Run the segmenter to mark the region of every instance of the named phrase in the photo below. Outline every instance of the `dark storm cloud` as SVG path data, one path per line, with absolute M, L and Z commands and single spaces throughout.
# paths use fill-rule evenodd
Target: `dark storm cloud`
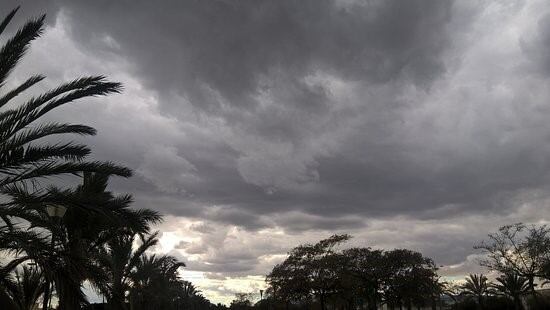
M 458 276 L 479 270 L 472 245 L 499 226 L 516 222 L 549 223 L 550 153 L 550 8 L 546 0 L 460 1 L 307 0 L 303 1 L 60 1 L 24 1 L 10 33 L 28 17 L 48 12 L 47 27 L 11 80 L 13 84 L 34 73 L 45 73 L 49 78 L 36 87 L 43 90 L 80 75 L 101 73 L 124 83 L 127 90 L 121 95 L 93 100 L 57 111 L 56 120 L 88 124 L 98 128 L 98 136 L 83 139 L 94 151 L 94 157 L 124 163 L 136 171 L 133 179 L 112 179 L 113 190 L 135 194 L 135 208 L 149 207 L 166 214 L 166 221 L 157 227 L 163 233 L 158 251 L 172 254 L 186 262 L 191 275 L 202 272 L 206 279 L 201 288 L 209 297 L 233 294 L 232 281 L 258 282 L 247 287 L 257 291 L 264 283 L 260 277 L 254 281 L 249 275 L 265 275 L 295 245 L 314 242 L 338 232 L 355 235 L 348 245 L 389 249 L 398 247 L 417 250 L 435 259 L 444 275 Z M 0 2 L 0 10 L 6 12 L 18 3 L 10 0 Z
M 136 63 L 136 72 L 154 90 L 159 92 L 163 109 L 177 115 L 183 100 L 188 100 L 205 114 L 223 118 L 239 134 L 249 135 L 246 139 L 230 146 L 234 151 L 220 149 L 218 158 L 203 159 L 205 151 L 186 145 L 181 154 L 195 166 L 201 178 L 191 180 L 182 186 L 204 205 L 221 205 L 247 210 L 216 213 L 216 219 L 254 228 L 266 225 L 257 219 L 256 214 L 304 209 L 315 214 L 358 213 L 379 208 L 363 195 L 372 173 L 362 163 L 347 161 L 356 172 L 358 189 L 341 188 L 338 183 L 346 182 L 347 172 L 331 171 L 331 166 L 338 165 L 343 158 L 323 158 L 320 170 L 328 168 L 319 181 L 314 168 L 317 153 L 308 143 L 316 133 L 319 120 L 333 127 L 336 123 L 349 121 L 347 116 L 333 118 L 331 106 L 339 105 L 327 97 L 328 87 L 321 85 L 308 85 L 306 78 L 319 72 L 367 85 L 379 85 L 401 79 L 418 87 L 426 87 L 445 70 L 441 57 L 450 41 L 447 28 L 450 21 L 452 2 L 430 1 L 337 2 L 333 1 L 269 1 L 265 2 L 199 1 L 175 2 L 161 7 L 149 2 L 66 2 L 62 8 L 71 20 L 71 36 L 86 46 L 99 50 L 108 49 L 100 38 L 111 36 L 121 47 L 119 51 Z M 303 149 L 305 158 L 287 162 L 284 157 L 300 157 L 293 153 L 279 155 L 271 161 L 265 158 L 268 151 L 260 150 L 257 157 L 249 154 L 248 145 L 255 140 L 280 141 L 294 149 Z M 287 183 L 306 183 L 312 181 L 318 182 L 308 193 L 290 188 L 279 190 Z M 257 94 L 268 92 L 274 104 L 264 110 L 258 107 L 262 103 Z M 380 107 L 398 104 L 390 98 L 372 104 Z M 319 228 L 332 226 L 325 220 L 319 219 Z M 287 168 L 290 177 L 276 175 Z M 233 160 L 232 164 L 220 166 L 220 161 Z M 367 113 L 365 109 L 343 113 Z M 179 95 L 177 100 L 164 93 Z M 257 174 L 267 175 L 265 180 Z
M 540 80 L 547 78 L 548 16 L 541 12 L 534 37 L 524 34 L 506 44 L 522 46 L 519 65 L 511 65 L 508 57 L 499 59 L 498 49 L 485 55 L 474 48 L 489 38 L 480 38 L 480 29 L 496 29 L 508 24 L 502 19 L 490 25 L 490 18 L 476 18 L 491 8 L 466 2 L 430 1 L 219 1 L 173 1 L 160 4 L 148 1 L 56 1 L 39 8 L 50 12 L 50 25 L 60 16 L 69 35 L 88 55 L 107 60 L 116 55 L 131 63 L 126 69 L 154 95 L 164 116 L 181 125 L 151 130 L 131 118 L 123 124 L 105 124 L 106 130 L 120 134 L 100 136 L 94 149 L 106 157 L 116 149 L 115 159 L 127 163 L 138 172 L 133 181 L 115 181 L 116 188 L 137 192 L 137 206 L 152 206 L 169 214 L 207 219 L 214 222 L 235 224 L 253 230 L 275 226 L 297 231 L 362 227 L 365 217 L 381 218 L 404 215 L 414 218 L 432 219 L 515 211 L 516 197 L 529 190 L 544 189 L 548 184 L 550 126 L 545 123 L 550 112 L 544 104 L 548 95 Z M 498 8 L 501 16 L 523 9 L 523 1 L 510 1 Z M 491 63 L 510 65 L 508 72 Z
M 232 106 L 251 108 L 257 104 L 253 96 L 262 89 L 261 77 L 278 71 L 291 87 L 292 98 L 305 108 L 318 105 L 323 95 L 302 85 L 300 78 L 320 69 L 346 78 L 382 83 L 406 74 L 416 85 L 427 85 L 444 70 L 439 56 L 450 40 L 445 30 L 450 18 L 451 1 L 371 1 L 343 2 L 324 0 L 318 1 L 165 1 L 161 6 L 151 1 L 69 1 L 62 4 L 73 22 L 71 28 L 74 38 L 89 46 L 101 45 L 101 38 L 108 35 L 121 45 L 124 54 L 139 63 L 138 72 L 153 88 L 161 92 L 177 92 L 187 96 L 195 106 L 208 110 L 220 108 L 222 103 L 213 99 L 210 91 L 214 91 Z

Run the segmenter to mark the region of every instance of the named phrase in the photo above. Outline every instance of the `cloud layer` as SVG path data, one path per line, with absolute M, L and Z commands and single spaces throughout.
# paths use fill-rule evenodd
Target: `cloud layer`
M 520 221 L 545 222 L 550 212 L 545 211 L 548 199 L 550 156 L 549 142 L 550 8 L 544 1 L 367 1 L 343 0 L 287 1 L 166 1 L 162 5 L 148 1 L 57 1 L 24 4 L 17 21 L 46 10 L 49 22 L 44 37 L 37 41 L 15 78 L 42 71 L 50 77 L 43 87 L 84 74 L 105 74 L 126 84 L 125 94 L 65 109 L 57 117 L 95 126 L 100 135 L 85 141 L 93 146 L 97 158 L 117 160 L 136 170 L 135 178 L 113 182 L 115 190 L 135 193 L 137 207 L 152 207 L 168 215 L 163 227 L 163 251 L 178 255 L 189 263 L 188 276 L 195 277 L 209 295 L 222 300 L 238 290 L 253 290 L 263 285 L 260 277 L 292 247 L 301 242 L 312 242 L 335 232 L 350 232 L 357 236 L 353 243 L 388 248 L 400 246 L 422 250 L 444 266 L 443 273 L 455 275 L 473 268 L 472 245 L 500 224 Z M 3 12 L 15 5 L 9 1 L 0 5 Z

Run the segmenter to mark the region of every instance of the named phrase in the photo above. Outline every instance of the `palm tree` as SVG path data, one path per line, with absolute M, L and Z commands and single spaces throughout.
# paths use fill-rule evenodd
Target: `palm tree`
M 191 297 L 201 292 L 190 282 L 188 281 L 181 281 L 181 291 L 182 295 L 187 297 Z
M 96 76 L 80 78 L 59 86 L 38 96 L 32 97 L 20 105 L 14 102 L 21 94 L 44 79 L 42 75 L 34 75 L 15 87 L 0 94 L 0 193 L 5 194 L 27 190 L 29 186 L 33 189 L 37 188 L 39 179 L 50 176 L 65 174 L 79 174 L 84 171 L 99 172 L 127 177 L 131 175 L 131 171 L 127 168 L 119 166 L 109 162 L 85 161 L 85 157 L 90 154 L 90 149 L 82 144 L 71 142 L 45 143 L 43 138 L 61 134 L 94 135 L 96 130 L 86 125 L 52 122 L 39 122 L 46 114 L 57 108 L 82 98 L 96 96 L 101 96 L 120 92 L 121 84 L 107 81 L 103 76 Z M 28 49 L 31 42 L 41 36 L 45 15 L 29 21 L 15 33 L 0 49 L 0 91 L 6 87 L 8 77 Z M 0 210 L 0 217 L 4 223 L 0 228 L 1 238 L 9 238 L 14 227 L 10 218 L 19 215 L 11 208 L 12 202 L 2 202 Z M 7 15 L 0 24 L 0 35 L 4 31 L 18 10 L 17 8 Z
M 463 294 L 463 286 L 458 284 L 454 282 L 443 282 L 442 293 L 452 299 L 453 303 L 452 309 L 456 309 L 460 300 L 460 296 L 464 295 Z
M 491 291 L 491 287 L 488 281 L 487 277 L 482 274 L 470 274 L 466 279 L 466 283 L 462 286 L 464 295 L 469 296 L 476 298 L 478 305 L 480 309 L 485 309 L 484 299 Z
M 138 235 L 128 233 L 121 234 L 116 237 L 109 240 L 104 248 L 100 248 L 96 261 L 97 267 L 103 271 L 97 274 L 102 276 L 91 280 L 92 284 L 102 295 L 106 297 L 110 310 L 123 310 L 127 309 L 125 294 L 130 290 L 132 282 L 132 273 L 136 267 L 140 262 L 141 256 L 149 249 L 158 243 L 158 233 L 151 234 L 147 237 L 141 237 L 141 243 L 136 249 L 132 249 Z
M 0 274 L 12 269 L 18 264 L 31 259 L 46 265 L 47 259 L 49 239 L 40 232 L 27 230 L 44 222 L 21 222 L 20 218 L 38 220 L 39 216 L 32 218 L 22 202 L 23 198 L 34 198 L 33 203 L 43 208 L 49 204 L 67 204 L 67 195 L 62 191 L 44 190 L 40 183 L 41 179 L 52 176 L 67 174 L 80 175 L 93 172 L 109 175 L 128 177 L 132 174 L 129 169 L 109 162 L 91 161 L 85 160 L 91 151 L 87 146 L 70 141 L 51 143 L 44 142 L 45 138 L 63 134 L 95 135 L 95 129 L 86 125 L 42 121 L 43 117 L 55 109 L 83 98 L 107 95 L 120 92 L 122 88 L 120 83 L 107 81 L 104 76 L 95 76 L 79 78 L 59 86 L 38 96 L 32 97 L 24 101 L 16 102 L 23 93 L 44 79 L 42 75 L 31 76 L 22 83 L 6 90 L 9 76 L 29 48 L 32 41 L 36 39 L 42 34 L 45 14 L 26 23 L 0 48 L 0 194 L 13 198 L 0 202 L 0 250 L 7 250 L 19 256 L 4 267 L 0 266 Z M 2 34 L 20 8 L 15 8 L 0 22 L 0 35 Z M 75 292 L 66 292 L 66 296 L 75 296 Z M 56 228 L 50 222 L 51 231 Z M 60 278 L 64 273 L 55 273 Z M 63 292 L 62 287 L 58 287 L 59 293 Z
M 145 209 L 137 210 L 129 208 L 132 199 L 130 195 L 122 195 L 116 196 L 106 190 L 109 176 L 97 173 L 84 173 L 83 183 L 74 189 L 62 190 L 51 187 L 46 195 L 39 195 L 24 192 L 11 198 L 22 210 L 21 217 L 30 222 L 32 226 L 51 231 L 51 236 L 56 235 L 54 250 L 49 256 L 33 257 L 47 271 L 46 276 L 56 284 L 60 307 L 64 309 L 74 309 L 87 302 L 81 289 L 82 283 L 87 279 L 100 277 L 101 270 L 96 267 L 94 260 L 103 246 L 118 234 L 130 232 L 134 233 L 145 234 L 149 232 L 149 225 L 160 221 L 160 216 L 157 212 Z M 45 201 L 54 201 L 67 207 L 67 212 L 61 221 L 53 221 L 49 216 L 45 215 L 42 206 Z
M 522 277 L 515 273 L 509 272 L 511 273 L 506 273 L 496 278 L 497 283 L 493 284 L 492 287 L 499 293 L 512 299 L 516 310 L 522 310 L 523 306 L 521 300 L 521 296 L 528 294 L 531 292 L 528 278 Z
M 204 308 L 200 305 L 209 304 L 209 302 L 202 296 L 201 291 L 196 288 L 190 281 L 180 280 L 179 282 L 177 302 L 177 309 L 197 309 L 196 305 L 199 305 L 198 309 Z M 182 307 L 179 307 L 181 303 Z
M 85 125 L 50 122 L 37 123 L 44 115 L 57 108 L 82 98 L 107 95 L 113 93 L 118 93 L 122 88 L 120 83 L 107 81 L 103 76 L 96 76 L 80 78 L 64 84 L 39 96 L 34 97 L 19 105 L 14 105 L 11 101 L 45 78 L 40 75 L 35 75 L 0 96 L 0 108 L 4 108 L 0 113 L 0 189 L 9 191 L 11 186 L 49 176 L 71 173 L 78 174 L 84 171 L 100 172 L 128 177 L 132 172 L 127 168 L 118 166 L 108 162 L 89 162 L 83 161 L 90 153 L 90 149 L 83 145 L 71 142 L 49 144 L 37 142 L 41 139 L 53 135 L 64 134 L 95 135 L 95 129 Z M 8 77 L 29 47 L 31 42 L 42 34 L 45 14 L 38 18 L 30 20 L 9 39 L 0 50 L 0 89 L 5 87 Z M 1 35 L 16 13 L 18 8 L 8 14 L 0 24 Z
M 133 287 L 133 297 L 144 296 L 136 288 L 162 283 L 180 288 L 176 270 L 183 265 L 170 256 L 144 256 L 145 251 L 158 242 L 155 234 L 145 237 L 149 232 L 149 224 L 160 221 L 160 216 L 155 212 L 148 210 L 135 210 L 128 208 L 132 198 L 127 195 L 115 196 L 106 190 L 108 176 L 115 175 L 128 177 L 132 174 L 129 169 L 109 162 L 85 161 L 91 151 L 87 146 L 69 141 L 54 143 L 44 142 L 44 138 L 62 134 L 94 135 L 96 130 L 86 125 L 52 122 L 40 122 L 44 115 L 57 108 L 82 98 L 107 95 L 120 92 L 121 84 L 108 81 L 102 76 L 79 78 L 18 104 L 14 100 L 20 98 L 24 92 L 44 79 L 42 75 L 35 75 L 0 95 L 0 195 L 6 198 L 0 204 L 0 251 L 9 251 L 16 257 L 0 268 L 1 299 L 12 300 L 14 308 L 19 305 L 7 288 L 12 282 L 9 272 L 25 261 L 34 260 L 44 271 L 40 279 L 54 280 L 61 309 L 74 309 L 86 302 L 81 286 L 84 279 L 89 279 L 97 289 L 107 297 L 112 309 L 126 309 L 126 294 Z M 45 15 L 29 21 L 8 40 L 0 50 L 0 93 L 6 86 L 9 75 L 30 46 L 30 42 L 41 36 Z M 84 183 L 74 190 L 43 186 L 40 181 L 46 177 L 69 174 L 84 176 Z M 44 206 L 61 205 L 67 208 L 67 217 L 60 221 L 54 221 L 46 215 Z M 17 12 L 17 8 L 8 14 L 0 24 L 1 35 Z M 41 292 L 38 287 L 34 294 L 25 294 L 24 307 Z M 143 243 L 136 249 L 132 248 L 137 235 Z M 154 271 L 148 278 L 146 270 Z M 45 305 L 48 297 L 43 297 Z
M 45 282 L 41 272 L 37 269 L 25 266 L 19 270 L 17 270 L 8 278 L 4 278 L 2 282 L 2 286 L 5 289 L 0 299 L 0 303 L 4 304 L 8 309 L 21 310 L 31 310 L 36 309 L 36 306 L 41 295 L 43 294 L 45 286 Z
M 174 257 L 166 255 L 142 255 L 131 274 L 132 285 L 129 294 L 129 299 L 132 309 L 146 310 L 169 309 L 179 301 L 182 289 L 178 273 L 177 272 L 180 267 L 185 267 L 184 263 L 178 261 Z
M 81 287 L 84 280 L 101 278 L 101 270 L 93 263 L 104 245 L 122 231 L 127 231 L 137 234 L 148 234 L 150 229 L 149 225 L 160 221 L 160 216 L 157 212 L 146 209 L 135 210 L 129 207 L 132 200 L 131 195 L 123 195 L 115 196 L 106 190 L 108 182 L 108 175 L 93 173 L 85 173 L 82 185 L 78 186 L 76 190 L 67 192 L 68 196 L 73 198 L 66 200 L 75 202 L 68 210 L 66 216 L 62 219 L 64 228 L 62 246 L 65 253 L 63 267 L 72 281 L 62 278 L 58 285 L 68 288 L 68 297 L 77 295 L 70 292 L 81 291 Z M 68 304 L 64 305 L 67 310 L 75 308 L 77 300 L 66 298 Z
M 33 231 L 26 231 L 11 227 L 8 233 L 0 233 L 0 248 L 4 253 L 8 254 L 7 258 L 13 257 L 3 265 L 0 265 L 0 304 L 5 305 L 6 309 L 18 309 L 18 306 L 10 295 L 10 292 L 13 293 L 13 287 L 17 288 L 17 283 L 14 284 L 13 279 L 14 274 L 17 274 L 17 267 L 22 263 L 34 257 L 42 257 L 46 256 L 49 250 L 48 244 L 40 234 Z M 25 253 L 25 255 L 17 255 L 21 253 Z M 1 228 L 0 232 L 4 232 Z M 27 275 L 24 271 L 23 275 Z

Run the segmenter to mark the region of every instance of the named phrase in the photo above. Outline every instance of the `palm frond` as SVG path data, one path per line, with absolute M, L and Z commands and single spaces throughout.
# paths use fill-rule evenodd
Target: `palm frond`
M 66 162 L 60 163 L 55 161 L 51 161 L 46 163 L 30 166 L 25 170 L 12 175 L 10 175 L 0 180 L 0 187 L 2 187 L 12 183 L 23 181 L 36 178 L 42 178 L 64 174 L 71 174 L 78 175 L 84 172 L 94 172 L 105 173 L 125 177 L 130 177 L 132 173 L 129 168 L 123 167 L 110 162 L 102 162 L 98 161 L 90 162 Z
M 45 77 L 41 75 L 36 75 L 31 77 L 14 89 L 10 91 L 0 98 L 0 107 L 2 107 L 9 102 L 9 101 L 37 83 L 43 80 Z
M 89 77 L 81 78 L 65 84 L 36 98 L 34 98 L 25 104 L 14 110 L 10 110 L 0 113 L 0 131 L 2 140 L 7 139 L 19 131 L 32 123 L 47 113 L 56 108 L 81 98 L 99 96 L 120 92 L 122 88 L 120 83 L 106 81 L 105 77 L 100 76 Z
M 94 135 L 96 134 L 96 130 L 91 127 L 83 125 L 64 124 L 56 123 L 49 123 L 45 124 L 41 124 L 35 127 L 23 130 L 19 132 L 11 138 L 0 142 L 0 152 L 8 152 L 23 146 L 26 144 L 45 137 L 53 135 L 62 134 Z
M 0 153 L 0 160 L 3 164 L 0 168 L 0 172 L 11 174 L 12 170 L 19 170 L 22 166 L 29 165 L 35 166 L 44 162 L 48 163 L 54 160 L 59 159 L 70 161 L 82 161 L 91 151 L 87 146 L 70 143 L 66 143 L 64 144 L 59 144 L 39 146 L 30 146 L 25 149 L 17 150 L 13 152 L 8 152 Z
M 145 254 L 145 252 L 158 243 L 158 236 L 159 232 L 156 232 L 142 239 L 142 242 L 138 248 L 133 252 L 131 257 L 126 267 L 125 274 L 129 274 L 134 267 L 138 264 L 140 259 L 141 259 L 141 256 Z
M 121 212 L 122 217 L 124 220 L 124 224 L 134 232 L 140 234 L 149 234 L 152 224 L 156 224 L 162 221 L 162 216 L 156 211 L 148 209 L 140 209 L 136 210 L 130 209 L 126 209 Z
M 18 6 L 10 12 L 3 20 L 0 24 L 0 34 L 2 34 L 5 29 L 17 12 L 19 10 L 20 6 Z
M 45 14 L 35 19 L 28 21 L 24 26 L 20 28 L 14 36 L 7 41 L 0 51 L 0 87 L 2 87 L 7 77 L 11 72 L 27 50 L 30 43 L 32 41 L 42 34 L 42 29 L 45 18 Z M 5 27 L 9 22 L 15 13 L 12 11 L 0 26 Z

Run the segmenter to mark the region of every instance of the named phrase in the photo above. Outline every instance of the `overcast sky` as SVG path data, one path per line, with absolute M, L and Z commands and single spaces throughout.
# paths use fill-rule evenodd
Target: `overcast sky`
M 11 79 L 13 84 L 36 72 L 49 76 L 40 86 L 44 89 L 85 74 L 104 74 L 125 84 L 124 94 L 92 100 L 59 110 L 55 118 L 97 127 L 99 136 L 83 139 L 94 149 L 94 157 L 126 164 L 136 172 L 130 180 L 113 180 L 113 190 L 134 194 L 137 207 L 154 208 L 167 216 L 158 229 L 163 233 L 158 251 L 173 254 L 188 264 L 185 276 L 197 284 L 212 301 L 229 301 L 235 292 L 256 292 L 264 285 L 263 276 L 293 247 L 304 242 L 314 242 L 337 232 L 355 235 L 350 244 L 383 248 L 408 247 L 435 258 L 443 275 L 456 276 L 476 270 L 476 256 L 472 246 L 502 224 L 519 222 L 542 223 L 550 218 L 550 4 L 546 1 L 472 1 L 303 0 L 67 1 L 25 1 L 9 31 L 13 31 L 28 17 L 47 12 L 47 28 Z M 2 15 L 18 4 L 11 0 L 0 3 Z

